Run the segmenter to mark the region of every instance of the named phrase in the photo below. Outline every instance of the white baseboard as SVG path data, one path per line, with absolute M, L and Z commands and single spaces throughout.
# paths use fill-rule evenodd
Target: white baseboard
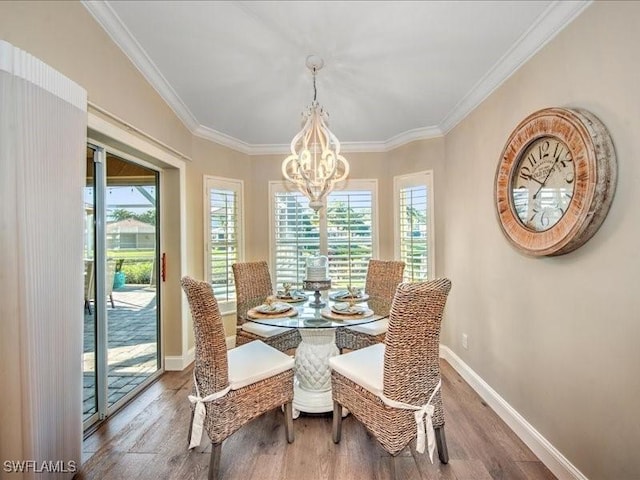
M 448 362 L 478 394 L 535 454 L 559 480 L 588 480 L 586 476 L 582 473 L 530 424 L 487 383 L 447 346 L 440 345 L 440 356 Z
M 164 367 L 165 371 L 181 371 L 188 367 L 195 359 L 195 347 L 191 347 L 185 356 L 165 356 L 165 365 Z M 226 337 L 226 343 L 227 349 L 231 349 L 235 347 L 236 336 L 235 335 Z
M 181 371 L 188 367 L 195 359 L 195 348 L 193 347 L 183 356 L 165 356 L 165 371 Z

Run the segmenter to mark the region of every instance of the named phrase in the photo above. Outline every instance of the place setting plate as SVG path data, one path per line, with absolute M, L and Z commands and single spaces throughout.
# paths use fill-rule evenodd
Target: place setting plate
M 293 291 L 286 294 L 282 291 L 279 291 L 276 297 L 279 302 L 290 303 L 299 303 L 304 302 L 308 300 L 308 296 L 301 292 L 297 291 Z
M 336 303 L 329 307 L 325 308 L 321 311 L 321 315 L 326 318 L 345 321 L 352 320 L 360 320 L 371 316 L 374 314 L 373 310 L 361 305 L 353 305 L 346 303 Z
M 342 290 L 333 293 L 329 295 L 329 299 L 336 302 L 343 302 L 353 300 L 356 302 L 363 302 L 369 299 L 369 295 L 363 292 L 354 293 L 355 295 L 347 290 Z
M 247 317 L 258 319 L 262 318 L 285 317 L 291 317 L 297 315 L 297 310 L 287 303 L 281 302 L 272 302 L 274 303 L 260 305 L 251 309 L 247 313 Z

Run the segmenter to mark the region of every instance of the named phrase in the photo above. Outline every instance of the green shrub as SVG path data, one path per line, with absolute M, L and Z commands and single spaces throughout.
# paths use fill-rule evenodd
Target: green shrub
M 131 263 L 125 262 L 123 263 L 121 272 L 124 272 L 126 278 L 125 283 L 128 284 L 149 284 L 151 277 L 152 262 Z

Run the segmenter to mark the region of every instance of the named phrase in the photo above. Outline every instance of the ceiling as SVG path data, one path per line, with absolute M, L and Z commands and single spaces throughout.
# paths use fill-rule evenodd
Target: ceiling
M 244 2 L 204 1 L 82 1 L 85 6 L 194 134 L 249 154 L 286 152 L 288 144 L 300 128 L 301 113 L 313 98 L 313 79 L 304 62 L 310 53 L 321 56 L 326 64 L 317 75 L 317 99 L 330 114 L 330 127 L 347 151 L 385 151 L 411 141 L 441 135 L 453 127 L 587 6 L 589 1 L 326 1 L 248 1 Z

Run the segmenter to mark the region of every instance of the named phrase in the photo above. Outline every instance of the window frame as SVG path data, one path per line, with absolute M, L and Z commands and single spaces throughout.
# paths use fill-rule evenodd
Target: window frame
M 401 235 L 400 194 L 402 189 L 419 186 L 425 186 L 427 191 L 427 278 L 424 280 L 433 280 L 435 277 L 436 266 L 435 261 L 435 250 L 434 221 L 435 214 L 434 195 L 434 177 L 433 170 L 426 170 L 407 174 L 394 176 L 393 181 L 394 203 L 394 255 L 397 260 L 403 260 L 401 256 L 401 246 L 402 242 Z
M 211 274 L 211 226 L 210 213 L 211 203 L 210 190 L 230 190 L 236 192 L 237 204 L 237 218 L 236 222 L 237 242 L 237 257 L 236 262 L 244 261 L 245 255 L 245 240 L 244 236 L 245 228 L 244 221 L 245 217 L 244 212 L 244 180 L 208 175 L 203 175 L 203 212 L 204 260 L 204 278 L 210 285 L 212 281 Z M 219 308 L 222 315 L 234 313 L 236 309 L 236 297 L 218 301 Z
M 378 217 L 379 213 L 378 196 L 378 179 L 349 179 L 342 182 L 337 183 L 334 189 L 331 193 L 338 193 L 342 191 L 348 191 L 361 190 L 371 192 L 371 258 L 379 258 L 379 248 Z M 276 259 L 274 195 L 277 193 L 300 193 L 297 189 L 287 182 L 281 180 L 277 181 L 269 181 L 269 267 L 272 274 L 272 281 L 274 284 L 274 290 L 277 286 Z M 319 246 L 319 251 L 321 255 L 327 255 L 328 245 L 327 214 L 327 207 L 325 198 L 324 205 L 319 211 L 319 229 L 320 233 Z

